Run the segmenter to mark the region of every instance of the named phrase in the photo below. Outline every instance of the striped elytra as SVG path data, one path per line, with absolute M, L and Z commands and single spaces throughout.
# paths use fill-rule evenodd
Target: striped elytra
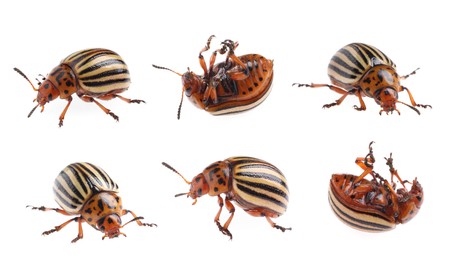
M 275 166 L 263 160 L 251 157 L 242 156 L 238 157 L 231 157 L 224 160 L 213 163 L 207 167 L 199 174 L 194 177 L 191 182 L 186 180 L 183 176 L 170 166 L 163 162 L 163 165 L 180 175 L 190 186 L 190 192 L 177 194 L 176 196 L 186 195 L 194 200 L 193 204 L 195 204 L 198 198 L 207 194 L 210 196 L 217 196 L 220 208 L 215 218 L 215 221 L 220 231 L 232 239 L 232 235 L 228 229 L 230 223 L 233 218 L 235 208 L 231 201 L 233 201 L 241 208 L 251 215 L 258 217 L 265 217 L 271 226 L 282 231 L 291 230 L 291 228 L 285 228 L 278 225 L 271 220 L 284 214 L 287 208 L 289 196 L 289 191 L 287 181 L 282 172 Z M 222 227 L 219 220 L 222 209 L 225 204 L 230 216 Z M 220 194 L 225 194 L 224 202 Z
M 399 76 L 396 70 L 396 66 L 393 61 L 380 50 L 370 45 L 362 43 L 351 43 L 338 50 L 333 56 L 328 66 L 328 75 L 333 85 L 327 84 L 304 84 L 294 83 L 294 85 L 317 88 L 318 87 L 326 87 L 342 96 L 333 103 L 325 104 L 322 108 L 329 108 L 333 106 L 340 105 L 348 95 L 354 95 L 358 97 L 361 106 L 354 105 L 354 108 L 359 111 L 366 110 L 366 106 L 362 98 L 365 96 L 374 99 L 377 104 L 381 106 L 380 115 L 382 112 L 391 113 L 395 111 L 400 114 L 396 107 L 396 103 L 402 104 L 412 109 L 420 115 L 420 111 L 415 107 L 431 108 L 430 105 L 417 104 L 414 99 L 408 88 L 402 86 L 400 81 L 416 73 L 416 70 L 405 76 Z M 398 93 L 406 90 L 412 105 L 410 105 L 398 100 Z
M 185 73 L 181 74 L 169 69 L 160 66 L 152 65 L 156 68 L 169 70 L 177 74 L 182 77 L 183 90 L 182 97 L 184 93 L 195 106 L 208 112 L 214 115 L 221 115 L 245 111 L 254 108 L 264 101 L 270 93 L 273 79 L 273 61 L 268 59 L 261 55 L 257 54 L 250 54 L 239 56 L 235 56 L 234 51 L 239 44 L 230 40 L 226 40 L 221 43 L 221 47 L 212 53 L 208 68 L 202 53 L 209 50 L 211 41 L 214 36 L 208 38 L 207 45 L 199 52 L 199 62 L 205 74 L 199 75 L 189 70 Z M 226 54 L 226 60 L 222 62 L 215 64 L 217 53 L 222 54 Z M 178 111 L 177 117 L 180 118 L 180 114 L 182 102 L 181 100 Z
M 391 178 L 390 182 L 377 173 L 373 171 L 373 165 L 375 161 L 370 144 L 370 153 L 365 157 L 358 157 L 355 162 L 365 171 L 359 176 L 348 174 L 333 174 L 330 180 L 329 189 L 329 203 L 336 216 L 344 223 L 351 227 L 362 231 L 371 232 L 382 232 L 391 230 L 395 228 L 397 224 L 402 224 L 406 223 L 417 215 L 423 202 L 424 195 L 422 187 L 416 178 L 411 182 L 403 181 L 394 167 L 392 157 L 386 158 L 386 163 L 389 167 Z M 396 183 L 394 183 L 394 176 L 398 179 L 399 184 L 403 188 L 396 189 Z M 404 184 L 413 183 L 409 191 Z M 371 179 L 366 179 L 367 176 L 371 176 Z
M 22 71 L 16 68 L 13 69 L 24 77 L 32 86 L 34 90 L 38 92 L 37 97 L 35 100 L 38 104 L 32 109 L 28 116 L 30 117 L 37 107 L 41 105 L 41 111 L 44 111 L 44 105 L 58 97 L 69 101 L 59 117 L 59 126 L 63 126 L 63 121 L 66 113 L 72 100 L 72 95 L 77 94 L 84 101 L 89 102 L 93 102 L 107 114 L 111 116 L 118 121 L 118 116 L 105 107 L 95 99 L 106 100 L 118 98 L 128 103 L 141 103 L 145 101 L 134 99 L 129 99 L 118 95 L 127 90 L 130 84 L 130 76 L 128 68 L 123 59 L 117 53 L 106 49 L 96 48 L 78 51 L 63 59 L 58 66 L 53 69 L 43 81 L 38 83 L 39 87 L 35 87 Z
M 90 163 L 84 162 L 77 162 L 69 165 L 64 168 L 55 179 L 53 188 L 55 201 L 61 208 L 32 207 L 32 209 L 44 211 L 48 211 L 52 210 L 58 213 L 69 216 L 73 215 L 77 216 L 48 231 L 43 232 L 44 236 L 60 230 L 73 221 L 78 222 L 79 230 L 77 237 L 70 242 L 74 243 L 83 237 L 82 223 L 86 222 L 94 228 L 104 233 L 103 237 L 114 238 L 120 235 L 127 236 L 119 230 L 129 223 L 135 222 L 140 226 L 157 226 L 154 224 L 143 223 L 140 221 L 144 217 L 139 217 L 131 211 L 123 208 L 121 197 L 118 196 L 118 186 L 103 169 Z M 130 213 L 134 218 L 122 225 L 121 217 Z

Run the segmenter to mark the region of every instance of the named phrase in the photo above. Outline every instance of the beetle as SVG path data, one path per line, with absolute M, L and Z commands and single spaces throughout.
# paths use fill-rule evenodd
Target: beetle
M 395 228 L 397 224 L 402 224 L 406 223 L 416 216 L 422 206 L 424 198 L 423 188 L 416 178 L 412 181 L 412 185 L 409 191 L 404 184 L 411 182 L 402 179 L 393 165 L 392 153 L 386 160 L 386 164 L 389 168 L 391 175 L 391 182 L 384 178 L 373 170 L 373 165 L 375 161 L 371 142 L 369 146 L 369 153 L 364 157 L 358 157 L 355 162 L 364 170 L 362 174 L 358 176 L 347 174 L 333 174 L 330 181 L 329 190 L 329 203 L 333 211 L 338 218 L 347 225 L 359 230 L 369 232 L 382 232 L 391 230 Z M 393 179 L 396 177 L 402 188 L 396 189 L 396 184 Z M 372 178 L 371 180 L 365 179 L 369 174 Z
M 202 53 L 210 50 L 210 44 L 214 35 L 208 38 L 207 43 L 199 53 L 199 62 L 204 72 L 203 75 L 198 75 L 188 69 L 187 73 L 181 74 L 167 68 L 155 65 L 152 66 L 158 69 L 168 70 L 175 73 L 181 77 L 183 86 L 180 104 L 178 109 L 177 118 L 180 119 L 180 114 L 184 93 L 195 106 L 208 112 L 214 115 L 220 115 L 239 112 L 251 109 L 263 102 L 270 93 L 273 79 L 273 61 L 266 58 L 258 54 L 249 54 L 240 56 L 236 56 L 234 52 L 239 43 L 231 40 L 226 40 L 221 43 L 221 47 L 213 52 L 210 59 L 208 69 Z M 222 54 L 226 54 L 226 61 L 215 64 L 217 53 Z
M 133 212 L 129 210 L 123 209 L 121 197 L 117 195 L 119 190 L 117 185 L 103 169 L 90 163 L 84 162 L 76 162 L 68 165 L 59 173 L 54 182 L 53 191 L 55 200 L 61 208 L 54 208 L 27 206 L 34 210 L 47 211 L 53 211 L 68 216 L 79 215 L 48 231 L 42 232 L 43 236 L 59 231 L 68 224 L 74 221 L 78 222 L 79 230 L 78 235 L 70 242 L 74 243 L 83 238 L 82 222 L 86 222 L 94 228 L 104 233 L 103 239 L 107 237 L 114 238 L 120 235 L 127 236 L 119 230 L 126 225 L 134 221 L 140 226 L 147 226 L 152 227 L 157 225 L 140 222 L 143 217 L 139 217 Z M 122 225 L 121 217 L 130 213 L 134 218 Z
M 119 120 L 118 116 L 102 105 L 95 99 L 106 100 L 118 98 L 128 103 L 146 103 L 142 100 L 125 98 L 118 94 L 128 90 L 130 83 L 130 76 L 128 68 L 123 59 L 116 53 L 110 50 L 99 48 L 86 49 L 72 53 L 61 61 L 49 74 L 47 78 L 43 77 L 43 82 L 38 81 L 38 89 L 33 84 L 23 72 L 17 68 L 13 68 L 28 81 L 34 90 L 38 92 L 37 98 L 33 100 L 38 103 L 27 116 L 30 117 L 38 106 L 41 106 L 41 113 L 44 109 L 44 105 L 58 97 L 69 101 L 59 117 L 59 125 L 61 128 L 66 113 L 72 101 L 72 96 L 75 92 L 83 101 L 89 102 L 93 102 L 107 114 L 111 116 L 117 121 Z
M 233 201 L 241 208 L 249 214 L 256 217 L 265 217 L 268 222 L 271 226 L 284 232 L 292 229 L 282 227 L 273 222 L 271 218 L 275 218 L 281 216 L 287 210 L 289 192 L 286 178 L 278 168 L 267 162 L 256 158 L 244 156 L 231 157 L 221 161 L 214 162 L 193 178 L 191 182 L 187 180 L 177 171 L 165 162 L 161 163 L 166 167 L 179 175 L 190 187 L 189 192 L 175 195 L 176 197 L 186 195 L 194 200 L 193 205 L 196 204 L 198 198 L 207 194 L 218 198 L 219 210 L 215 217 L 215 222 L 221 233 L 228 236 L 232 239 L 232 235 L 228 228 L 234 216 L 235 208 L 231 201 Z M 223 226 L 220 223 L 220 215 L 225 204 L 230 214 L 228 219 Z M 220 194 L 225 194 L 224 202 Z
M 366 106 L 362 98 L 364 96 L 374 99 L 377 104 L 381 106 L 380 114 L 396 111 L 400 115 L 400 111 L 396 109 L 396 103 L 404 104 L 414 110 L 420 115 L 420 111 L 415 107 L 431 108 L 431 105 L 427 105 L 417 104 L 408 88 L 401 85 L 400 80 L 403 80 L 416 73 L 417 69 L 405 76 L 399 76 L 396 70 L 396 66 L 390 58 L 386 56 L 383 52 L 373 46 L 362 43 L 351 43 L 338 50 L 332 58 L 328 66 L 328 75 L 333 85 L 327 84 L 306 84 L 294 83 L 293 85 L 316 88 L 321 87 L 326 87 L 342 95 L 339 99 L 332 103 L 323 105 L 323 108 L 329 108 L 336 105 L 340 105 L 348 95 L 354 95 L 358 97 L 361 106 L 354 105 L 354 108 L 359 111 L 366 110 Z M 411 105 L 398 100 L 398 93 L 402 91 L 406 91 L 410 99 Z

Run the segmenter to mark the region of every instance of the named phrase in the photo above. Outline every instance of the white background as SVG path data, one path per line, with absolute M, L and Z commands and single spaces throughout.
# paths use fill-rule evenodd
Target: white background
M 2 154 L 0 192 L 2 203 L 0 218 L 2 255 L 13 254 L 15 259 L 41 258 L 52 259 L 96 259 L 133 257 L 140 259 L 196 259 L 274 258 L 297 259 L 344 259 L 363 258 L 374 259 L 453 258 L 453 144 L 454 83 L 453 78 L 453 8 L 443 1 L 316 1 L 256 3 L 232 0 L 228 1 L 153 1 L 139 5 L 134 1 L 77 1 L 71 4 L 61 1 L 2 1 L 0 11 L 1 36 L 0 69 L 2 85 L 0 150 Z M 287 176 L 291 193 L 288 211 L 275 221 L 294 230 L 283 233 L 271 228 L 265 219 L 251 217 L 238 207 L 230 229 L 234 236 L 232 242 L 218 231 L 213 219 L 218 209 L 215 197 L 201 197 L 196 205 L 184 197 L 174 198 L 174 194 L 187 191 L 188 187 L 179 177 L 161 165 L 164 160 L 190 179 L 211 163 L 235 155 L 255 156 L 275 164 Z M 259 53 L 275 61 L 275 75 L 272 92 L 266 101 L 254 109 L 240 114 L 216 117 L 196 108 L 184 99 L 181 121 L 175 118 L 181 92 L 181 79 L 171 72 L 154 69 L 152 63 L 184 73 L 188 68 L 202 74 L 197 56 L 211 34 L 216 34 L 213 46 L 225 39 L 238 40 L 237 54 Z M 368 143 L 373 140 L 377 162 L 375 170 L 389 177 L 384 157 L 393 152 L 395 165 L 403 179 L 411 180 L 417 176 L 425 191 L 425 201 L 419 214 L 410 222 L 386 233 L 370 234 L 351 229 L 340 222 L 331 211 L 326 197 L 331 173 L 362 173 L 353 160 L 368 153 Z M 34 81 L 38 74 L 46 74 L 71 52 L 94 47 L 109 48 L 119 53 L 129 66 L 133 82 L 124 97 L 144 99 L 146 104 L 127 104 L 119 100 L 101 102 L 120 117 L 120 123 L 105 115 L 95 104 L 85 103 L 75 96 L 67 114 L 62 128 L 58 128 L 58 117 L 66 104 L 63 99 L 46 104 L 43 114 L 36 110 L 31 118 L 26 118 L 36 94 L 29 85 L 13 68 L 18 67 Z M 119 184 L 124 207 L 144 217 L 144 221 L 159 224 L 157 229 L 128 224 L 123 230 L 129 237 L 102 241 L 102 234 L 84 223 L 84 238 L 75 244 L 69 243 L 77 234 L 77 225 L 72 223 L 57 233 L 45 237 L 40 234 L 69 219 L 57 213 L 32 211 L 26 205 L 57 207 L 53 199 L 52 186 L 55 177 L 68 163 L 87 160 L 101 167 Z M 410 89 L 418 103 L 431 104 L 434 109 L 420 109 L 420 116 L 407 107 L 398 105 L 402 115 L 378 115 L 380 108 L 371 99 L 365 99 L 367 110 L 361 113 L 352 108 L 359 100 L 349 96 L 341 106 L 323 110 L 321 105 L 335 101 L 340 95 L 326 89 L 296 88 L 291 83 L 328 83 L 326 68 L 331 57 L 341 47 L 352 42 L 365 42 L 380 49 L 396 62 L 398 74 L 405 75 L 420 66 L 418 73 L 401 83 Z M 410 103 L 406 93 L 400 93 L 400 100 Z M 220 221 L 225 221 L 229 215 L 224 210 Z

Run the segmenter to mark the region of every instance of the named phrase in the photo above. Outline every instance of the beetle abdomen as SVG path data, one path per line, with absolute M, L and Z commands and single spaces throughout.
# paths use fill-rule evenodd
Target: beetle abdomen
M 333 84 L 343 87 L 347 89 L 351 89 L 373 65 L 383 64 L 388 65 L 394 68 L 396 67 L 394 63 L 385 54 L 375 47 L 361 43 L 351 43 L 338 50 L 332 58 L 328 67 L 328 74 Z
M 92 96 L 102 95 L 112 93 L 119 93 L 128 89 L 130 82 L 130 77 L 127 65 L 119 55 L 111 50 L 103 49 L 86 49 L 74 53 L 63 59 L 61 63 L 69 66 L 74 71 L 80 88 L 84 89 L 84 92 Z
M 105 171 L 98 167 L 89 163 L 73 163 L 64 168 L 55 179 L 53 188 L 55 199 L 58 204 L 62 209 L 71 214 L 79 214 L 86 201 L 94 194 L 103 191 L 107 191 L 118 192 L 118 186 L 109 176 Z
M 289 192 L 286 179 L 279 169 L 265 161 L 250 157 L 232 157 L 226 160 L 231 163 L 231 169 L 234 174 L 232 184 L 233 192 L 235 195 L 235 201 L 241 205 L 245 211 L 258 209 L 266 210 L 277 215 L 278 216 L 284 214 L 287 208 Z
M 369 192 L 362 193 L 355 190 L 352 182 L 358 177 L 356 176 L 345 174 L 334 174 L 330 180 L 329 193 L 329 203 L 336 216 L 343 222 L 349 226 L 362 231 L 373 232 L 381 232 L 394 229 L 396 225 L 394 219 L 385 215 L 385 210 L 388 208 L 379 206 L 375 207 L 371 205 L 373 200 L 378 198 L 382 199 L 382 194 L 379 194 L 380 187 L 369 181 L 363 179 L 355 186 L 376 186 Z
M 249 54 L 240 56 L 239 59 L 245 64 L 249 71 L 249 75 L 246 79 L 240 80 L 233 80 L 229 78 L 221 80 L 221 86 L 218 86 L 217 91 L 218 102 L 215 104 L 208 104 L 205 109 L 212 114 L 219 115 L 244 111 L 255 107 L 264 101 L 270 92 L 273 79 L 273 62 L 258 54 Z M 226 63 L 221 63 L 217 66 L 224 66 Z

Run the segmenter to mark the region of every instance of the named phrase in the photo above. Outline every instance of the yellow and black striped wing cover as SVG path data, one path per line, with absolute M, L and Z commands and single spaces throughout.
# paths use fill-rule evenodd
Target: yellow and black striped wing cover
M 392 60 L 387 57 L 383 52 L 373 46 L 361 43 L 351 43 L 338 50 L 332 58 L 328 67 L 328 74 L 333 84 L 343 87 L 349 90 L 353 87 L 372 66 L 380 64 L 388 65 L 394 68 L 396 67 Z
M 123 59 L 116 53 L 107 49 L 95 48 L 97 49 L 87 49 L 76 52 L 63 59 L 61 63 L 69 66 L 73 71 L 76 76 L 79 87 L 92 96 L 97 96 L 112 93 L 119 93 L 127 90 L 130 84 L 130 76 L 128 68 Z
M 233 179 L 232 184 L 233 190 L 236 197 L 236 202 L 241 205 L 243 209 L 247 210 L 262 209 L 266 210 L 279 216 L 286 212 L 289 198 L 289 192 L 286 178 L 278 168 L 271 164 L 262 160 L 250 157 L 233 157 L 228 159 L 232 164 Z
M 69 165 L 62 170 L 56 178 L 54 184 L 53 188 L 55 200 L 62 209 L 71 214 L 78 214 L 81 210 L 87 200 L 93 195 L 102 191 L 107 191 L 118 192 L 118 186 L 109 176 L 104 170 L 92 164 L 84 162 L 77 162 Z

